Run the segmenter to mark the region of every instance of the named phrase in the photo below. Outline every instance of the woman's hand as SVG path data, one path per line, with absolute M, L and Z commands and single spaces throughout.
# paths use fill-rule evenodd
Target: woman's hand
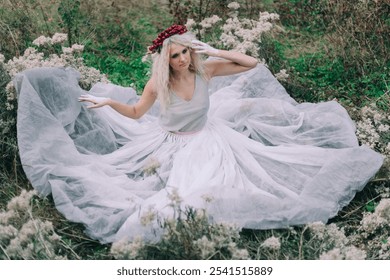
M 209 56 L 214 56 L 218 55 L 219 51 L 219 50 L 214 48 L 209 45 L 198 40 L 192 40 L 192 49 L 195 49 L 195 52 L 198 53 L 205 54 Z
M 111 99 L 106 97 L 98 97 L 88 94 L 83 94 L 85 95 L 81 95 L 78 99 L 79 102 L 89 102 L 93 104 L 94 105 L 90 105 L 86 107 L 88 108 L 98 108 L 107 105 L 109 105 L 109 103 Z

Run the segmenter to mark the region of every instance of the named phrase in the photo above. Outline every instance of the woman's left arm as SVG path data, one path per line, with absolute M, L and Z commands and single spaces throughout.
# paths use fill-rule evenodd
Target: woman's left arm
M 237 52 L 232 51 L 220 50 L 214 48 L 205 43 L 195 40 L 193 43 L 193 49 L 195 49 L 196 53 L 207 54 L 205 55 L 216 57 L 221 59 L 210 60 L 205 62 L 206 69 L 205 69 L 207 73 L 210 78 L 216 76 L 230 75 L 246 71 L 256 67 L 258 62 L 256 58 Z

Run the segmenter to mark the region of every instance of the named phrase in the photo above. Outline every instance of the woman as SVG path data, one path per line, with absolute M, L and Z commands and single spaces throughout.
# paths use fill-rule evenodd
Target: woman
M 42 69 L 25 73 L 19 85 L 19 116 L 28 112 L 29 118 L 18 117 L 18 134 L 21 157 L 26 173 L 34 186 L 44 195 L 52 193 L 56 206 L 68 219 L 85 224 L 88 234 L 104 243 L 126 238 L 131 239 L 140 235 L 147 239 L 157 239 L 161 233 L 155 217 L 174 217 L 180 207 L 206 208 L 212 222 L 229 222 L 241 227 L 260 229 L 277 228 L 317 221 L 326 221 L 337 214 L 375 174 L 382 164 L 383 157 L 364 146 L 359 146 L 355 136 L 353 123 L 344 109 L 335 102 L 297 104 L 263 65 L 258 65 L 254 58 L 236 52 L 217 50 L 195 39 L 183 26 L 174 25 L 161 33 L 150 48 L 154 59 L 152 76 L 138 101 L 134 92 L 117 86 L 98 84 L 87 94 L 77 87 L 77 76 L 71 70 L 55 69 Z M 89 110 L 73 101 L 76 96 L 79 101 L 90 103 Z M 204 54 L 215 58 L 203 62 L 198 54 Z

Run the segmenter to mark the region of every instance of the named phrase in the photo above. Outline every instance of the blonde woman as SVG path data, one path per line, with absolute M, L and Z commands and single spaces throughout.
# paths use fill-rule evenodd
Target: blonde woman
M 175 217 L 187 207 L 206 209 L 211 222 L 229 222 L 241 227 L 259 229 L 278 228 L 318 221 L 326 221 L 337 214 L 376 173 L 382 164 L 383 157 L 366 146 L 359 146 L 354 131 L 354 125 L 344 108 L 334 101 L 316 104 L 308 103 L 299 104 L 292 99 L 264 65 L 258 65 L 256 59 L 241 53 L 216 49 L 195 39 L 183 26 L 173 25 L 158 36 L 149 49 L 153 59 L 152 75 L 139 99 L 132 90 L 109 84 L 97 84 L 87 94 L 77 86 L 77 74 L 67 69 L 36 69 L 27 71 L 18 79 L 19 101 L 18 136 L 22 162 L 33 186 L 43 195 L 52 194 L 57 207 L 68 219 L 85 224 L 88 235 L 104 243 L 141 236 L 146 239 L 157 239 L 163 231 L 159 226 L 158 219 Z M 204 60 L 205 55 L 212 58 Z

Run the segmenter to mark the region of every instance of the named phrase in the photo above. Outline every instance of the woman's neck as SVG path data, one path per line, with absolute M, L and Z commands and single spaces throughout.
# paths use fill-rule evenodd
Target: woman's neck
M 178 71 L 172 72 L 171 76 L 171 80 L 179 81 L 184 80 L 188 80 L 193 78 L 194 74 L 192 71 L 186 70 L 184 71 Z

